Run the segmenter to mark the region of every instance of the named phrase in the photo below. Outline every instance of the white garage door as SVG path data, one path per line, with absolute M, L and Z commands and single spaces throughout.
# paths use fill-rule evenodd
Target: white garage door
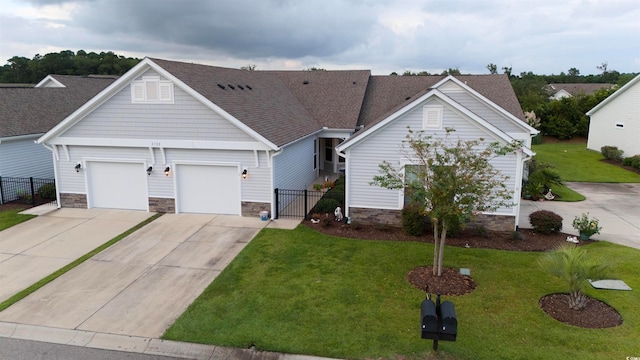
M 139 163 L 95 162 L 87 162 L 88 188 L 90 207 L 139 210 L 148 210 L 147 175 L 145 171 L 144 164 Z
M 177 166 L 176 175 L 177 202 L 178 212 L 195 213 L 226 214 L 240 215 L 241 211 L 240 188 L 240 179 L 237 166 L 199 165 L 191 165 L 183 164 Z

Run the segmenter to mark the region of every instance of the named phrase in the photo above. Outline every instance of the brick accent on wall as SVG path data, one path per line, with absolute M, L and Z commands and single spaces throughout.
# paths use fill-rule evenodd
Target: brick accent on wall
M 402 226 L 402 216 L 400 210 L 375 209 L 363 208 L 359 208 L 351 207 L 349 214 L 352 222 L 357 222 L 361 224 L 385 224 L 393 226 Z M 472 226 L 483 225 L 487 230 L 500 231 L 515 231 L 515 216 L 497 215 L 489 215 L 479 214 L 472 221 L 466 224 L 466 226 Z
M 357 222 L 363 224 L 386 224 L 394 226 L 401 226 L 402 222 L 401 214 L 400 210 L 377 209 L 365 208 L 361 208 L 349 207 L 349 215 L 352 222 Z
M 150 197 L 148 199 L 149 207 L 149 211 L 153 212 L 164 213 L 175 213 L 175 199 L 171 198 L 162 198 Z
M 249 217 L 256 216 L 254 217 L 259 217 L 260 211 L 270 211 L 271 206 L 270 203 L 254 202 L 245 202 L 243 201 L 241 205 L 241 210 L 242 216 Z
M 70 208 L 87 208 L 87 198 L 85 194 L 60 193 L 60 197 L 61 207 Z

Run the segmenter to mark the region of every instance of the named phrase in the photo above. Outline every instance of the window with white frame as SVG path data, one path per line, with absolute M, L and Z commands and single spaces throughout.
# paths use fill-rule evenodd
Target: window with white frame
M 423 108 L 423 121 L 422 128 L 425 129 L 438 130 L 442 129 L 442 124 L 443 106 L 439 105 L 424 105 Z
M 140 80 L 133 81 L 131 84 L 131 98 L 133 103 L 174 103 L 173 82 L 166 80 L 161 80 L 160 77 L 152 76 L 144 77 Z

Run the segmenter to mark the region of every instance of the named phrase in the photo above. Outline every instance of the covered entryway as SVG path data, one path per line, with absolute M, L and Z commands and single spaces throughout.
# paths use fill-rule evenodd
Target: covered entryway
M 186 164 L 178 164 L 175 171 L 176 181 L 176 208 L 178 213 L 200 213 L 241 215 L 240 181 L 239 168 L 235 165 Z
M 144 167 L 144 163 L 118 162 L 88 161 L 86 164 L 88 192 L 88 206 L 91 208 L 105 208 L 135 210 L 148 210 L 148 202 L 147 175 Z

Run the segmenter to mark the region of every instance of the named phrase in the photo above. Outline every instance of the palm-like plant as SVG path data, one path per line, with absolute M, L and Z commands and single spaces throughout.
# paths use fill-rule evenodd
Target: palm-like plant
M 610 276 L 610 268 L 607 264 L 603 264 L 599 259 L 588 256 L 586 250 L 571 244 L 560 244 L 554 251 L 546 253 L 540 261 L 540 265 L 551 274 L 558 277 L 566 282 L 569 286 L 569 305 L 571 309 L 578 310 L 585 309 L 587 298 L 583 293 L 584 288 L 589 280 L 600 280 Z

